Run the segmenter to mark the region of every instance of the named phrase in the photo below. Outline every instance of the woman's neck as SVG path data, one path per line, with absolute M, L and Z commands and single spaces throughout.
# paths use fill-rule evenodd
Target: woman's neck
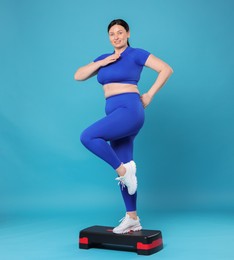
M 120 54 L 125 51 L 125 50 L 128 46 L 129 45 L 119 48 L 115 48 L 115 52 L 116 54 Z

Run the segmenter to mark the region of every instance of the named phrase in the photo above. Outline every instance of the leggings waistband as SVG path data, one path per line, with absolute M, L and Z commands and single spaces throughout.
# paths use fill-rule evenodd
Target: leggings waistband
M 139 97 L 140 97 L 140 94 L 135 92 L 124 92 L 126 93 L 122 93 L 110 96 L 106 98 L 106 100 L 117 97 L 127 95 L 125 96 L 129 95 L 133 95 L 134 96 L 135 95 Z

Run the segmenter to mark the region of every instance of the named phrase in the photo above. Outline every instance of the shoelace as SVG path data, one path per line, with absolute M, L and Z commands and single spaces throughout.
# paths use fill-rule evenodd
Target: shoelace
M 122 185 L 122 191 L 123 189 L 123 188 L 127 187 L 126 186 L 122 179 L 124 178 L 118 177 L 115 179 L 119 181 L 118 184 L 118 185 Z
M 119 225 L 122 225 L 126 219 L 126 216 L 123 217 L 123 218 L 118 221 L 122 223 Z
M 124 226 L 125 222 L 126 220 L 127 222 L 127 217 L 125 215 L 123 218 L 118 221 L 122 223 L 119 224 L 119 228 L 120 227 Z

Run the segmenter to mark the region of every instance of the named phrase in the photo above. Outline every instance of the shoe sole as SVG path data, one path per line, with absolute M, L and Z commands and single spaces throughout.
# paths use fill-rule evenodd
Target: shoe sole
M 131 161 L 130 162 L 132 167 L 135 175 L 136 175 L 137 167 L 136 169 L 136 164 L 133 160 Z
M 132 178 L 136 178 L 136 165 L 134 161 L 130 161 L 130 165 L 134 174 L 134 177 Z M 136 189 L 135 187 L 134 191 L 130 191 L 128 190 L 129 195 L 131 195 L 135 194 L 137 189 L 137 185 L 136 184 Z M 137 183 L 137 179 L 136 182 Z

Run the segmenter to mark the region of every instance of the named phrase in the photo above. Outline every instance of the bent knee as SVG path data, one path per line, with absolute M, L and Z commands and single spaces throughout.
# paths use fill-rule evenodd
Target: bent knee
M 86 146 L 88 145 L 91 139 L 91 138 L 87 131 L 85 130 L 81 133 L 80 138 L 80 140 L 83 145 Z

